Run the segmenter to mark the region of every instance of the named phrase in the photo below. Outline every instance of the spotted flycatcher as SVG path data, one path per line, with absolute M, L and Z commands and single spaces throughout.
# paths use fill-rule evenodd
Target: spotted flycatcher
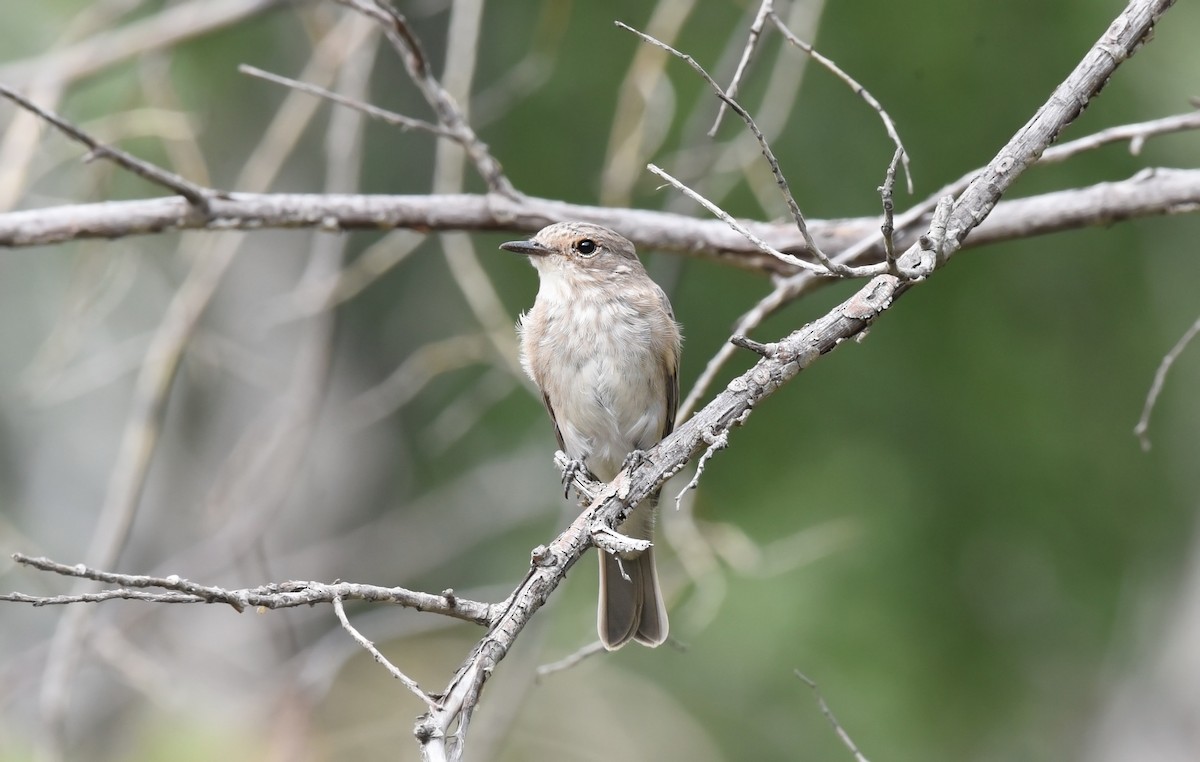
M 577 221 L 546 226 L 530 240 L 505 243 L 500 248 L 529 256 L 539 274 L 540 288 L 533 308 L 518 321 L 523 367 L 538 387 L 553 422 L 560 448 L 602 482 L 612 481 L 632 452 L 651 448 L 673 430 L 678 398 L 678 371 L 681 337 L 668 300 L 662 289 L 649 278 L 629 240 L 604 227 Z M 654 647 L 667 638 L 668 621 L 654 563 L 652 548 L 640 553 L 615 555 L 600 551 L 598 630 L 603 646 L 612 651 L 632 640 Z M 658 494 L 645 498 L 617 530 L 637 539 L 652 539 Z

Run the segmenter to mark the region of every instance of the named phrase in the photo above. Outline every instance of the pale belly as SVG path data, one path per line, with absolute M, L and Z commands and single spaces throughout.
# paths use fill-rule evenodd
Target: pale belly
M 568 455 L 583 461 L 590 471 L 603 481 L 611 480 L 620 469 L 627 455 L 633 450 L 648 449 L 660 440 L 666 412 L 665 378 L 662 371 L 647 373 L 646 369 L 657 365 L 648 356 L 630 353 L 628 357 L 611 356 L 607 359 L 594 358 L 581 364 L 577 373 L 564 373 L 549 396 Z

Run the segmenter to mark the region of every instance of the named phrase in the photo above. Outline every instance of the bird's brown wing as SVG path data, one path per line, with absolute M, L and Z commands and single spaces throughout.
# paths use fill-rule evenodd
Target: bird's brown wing
M 665 438 L 673 432 L 675 424 L 679 399 L 679 348 L 677 343 L 674 353 L 674 361 L 670 367 L 664 367 L 666 394 L 666 412 L 661 438 Z M 670 320 L 674 323 L 674 314 L 672 306 L 664 291 L 659 286 L 658 295 L 662 306 Z
M 679 392 L 678 363 L 676 369 L 667 371 L 666 384 L 667 395 L 666 400 L 666 412 L 661 439 L 666 437 L 673 432 L 677 412 Z
M 542 396 L 542 400 L 554 426 L 554 431 L 560 450 L 566 453 L 563 437 L 559 427 L 554 409 L 547 394 L 543 392 Z M 672 410 L 668 419 L 673 423 L 674 413 Z

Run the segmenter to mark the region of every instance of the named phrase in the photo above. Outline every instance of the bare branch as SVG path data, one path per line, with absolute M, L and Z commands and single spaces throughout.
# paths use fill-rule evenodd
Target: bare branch
M 1200 212 L 1200 188 L 1186 189 L 1195 180 L 1200 181 L 1200 173 L 1195 170 L 1148 169 L 1125 181 L 1101 183 L 1081 189 L 1052 192 L 1036 196 L 1000 202 L 961 248 L 969 248 L 1095 225 L 1104 225 L 1141 216 L 1150 209 L 1128 214 L 1145 202 L 1158 211 L 1149 213 L 1169 215 Z M 748 334 L 781 308 L 818 287 L 826 280 L 804 270 L 777 281 L 775 288 L 739 318 L 733 330 L 735 334 Z M 927 224 L 939 198 L 962 192 L 979 169 L 938 190 L 936 194 L 896 218 L 894 229 L 901 234 L 896 245 L 910 246 L 918 241 L 912 229 L 919 223 Z M 682 421 L 703 396 L 724 365 L 734 354 L 733 347 L 726 344 L 711 358 L 681 405 L 678 416 Z M 855 231 L 866 230 L 866 235 L 839 253 L 835 259 L 840 262 L 861 261 L 872 255 L 883 236 L 879 229 L 868 229 L 865 219 L 860 229 L 857 220 L 853 222 Z M 1056 147 L 1073 150 L 1076 140 Z M 1091 142 L 1091 136 L 1079 140 Z
M 350 622 L 346 614 L 341 596 L 335 596 L 332 601 L 333 608 L 341 625 L 357 643 L 370 653 L 377 663 L 383 666 L 394 677 L 398 680 L 411 692 L 432 709 L 436 706 L 434 700 L 420 688 L 419 684 L 400 670 L 378 650 L 374 644 L 357 630 Z
M 688 491 L 696 489 L 708 462 L 719 451 L 728 448 L 728 432 L 722 431 L 715 435 L 710 435 L 705 437 L 708 446 L 698 461 L 696 471 L 692 478 L 677 494 L 675 498 L 675 506 L 678 511 L 682 500 Z M 769 356 L 764 353 L 764 357 Z
M 1076 117 L 1099 91 L 1118 66 L 1136 51 L 1150 34 L 1159 17 L 1173 5 L 1173 0 L 1132 0 L 1124 10 L 1035 114 L 1008 142 L 956 200 L 948 227 L 945 256 L 952 256 L 971 231 L 990 214 L 1002 195 Z
M 779 165 L 763 134 L 747 111 L 723 92 L 718 84 L 695 59 L 652 37 L 620 22 L 616 22 L 618 26 L 637 35 L 645 41 L 664 49 L 688 63 L 714 90 L 718 97 L 740 116 L 751 131 L 768 163 L 779 189 L 808 250 L 829 273 L 844 277 L 867 277 L 883 270 L 852 272 L 846 267 L 833 264 L 809 233 L 807 223 L 797 204 Z M 662 176 L 687 195 L 702 204 L 707 209 L 741 232 L 728 214 L 693 190 L 651 165 L 651 171 Z M 794 265 L 797 259 L 763 247 L 762 242 L 754 241 L 763 251 Z
M 175 575 L 164 577 L 115 573 L 96 569 L 83 564 L 67 565 L 42 557 L 32 557 L 17 552 L 11 557 L 19 564 L 59 575 L 117 585 L 122 588 L 88 595 L 37 596 L 15 593 L 0 596 L 0 600 L 26 603 L 39 606 L 126 599 L 158 603 L 180 603 L 227 604 L 240 613 L 248 608 L 281 609 L 332 602 L 335 598 L 394 604 L 424 612 L 434 613 L 485 626 L 489 624 L 497 612 L 492 605 L 455 596 L 429 594 L 398 587 L 391 588 L 359 583 L 337 582 L 331 584 L 303 581 L 292 581 L 242 589 L 228 589 L 195 583 Z M 148 588 L 158 588 L 168 593 L 141 593 Z
M 1102 130 L 1091 135 L 1054 146 L 1049 147 L 1038 160 L 1038 164 L 1058 163 L 1078 154 L 1116 142 L 1130 141 L 1129 152 L 1134 155 L 1139 155 L 1147 138 L 1173 133 L 1200 129 L 1200 110 L 1190 113 L 1175 115 L 1143 122 L 1117 126 Z
M 905 150 L 894 123 L 890 116 L 878 101 L 860 84 L 834 62 L 814 49 L 810 44 L 799 39 L 773 10 L 769 16 L 780 31 L 789 42 L 807 54 L 844 82 L 874 110 L 879 114 L 888 135 L 896 147 L 900 160 L 905 170 L 908 192 L 913 194 L 913 184 L 907 151 Z
M 597 640 L 584 646 L 560 660 L 539 666 L 536 673 L 537 679 L 540 680 L 552 674 L 572 668 L 586 659 L 597 654 L 605 653 L 606 649 L 601 641 Z
M 857 762 L 868 762 L 867 758 L 862 754 L 848 733 L 836 718 L 821 694 L 817 684 L 800 671 L 795 669 L 794 674 L 801 680 L 806 683 L 813 692 L 823 715 L 829 720 L 840 740 L 853 755 Z
M 1134 429 L 1134 433 L 1138 438 L 1144 452 L 1151 450 L 1151 443 L 1148 434 L 1149 420 L 1165 382 L 1167 374 L 1174 363 L 1200 331 L 1200 318 L 1198 318 L 1163 358 L 1156 372 L 1145 401 L 1142 413 Z
M 88 147 L 92 155 L 108 159 L 130 172 L 150 182 L 165 188 L 183 197 L 201 211 L 207 213 L 210 198 L 215 192 L 195 184 L 176 174 L 139 159 L 124 151 L 103 144 L 72 123 L 58 115 L 40 107 L 5 85 L 0 84 L 0 95 L 8 99 L 52 125 L 68 137 Z
M 326 89 L 312 84 L 268 72 L 248 64 L 241 64 L 238 68 L 241 73 L 325 99 L 355 110 L 386 123 L 406 130 L 411 129 L 421 130 L 432 134 L 457 140 L 459 136 L 450 130 L 426 121 L 405 116 Z
M 656 165 L 649 164 L 647 169 L 665 180 L 671 185 L 698 203 L 757 246 L 759 250 L 785 263 L 807 271 L 828 275 L 833 275 L 825 266 L 809 262 L 778 250 L 753 233 L 749 229 L 718 206 Z

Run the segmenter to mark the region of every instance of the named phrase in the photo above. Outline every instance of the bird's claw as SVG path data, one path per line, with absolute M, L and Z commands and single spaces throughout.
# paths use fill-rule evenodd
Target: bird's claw
M 638 449 L 634 449 L 625 456 L 622 466 L 622 470 L 634 468 L 642 464 L 646 459 L 645 451 Z
M 563 473 L 562 482 L 564 486 L 564 498 L 569 498 L 572 483 L 576 476 L 582 473 L 587 473 L 586 467 L 583 461 L 578 459 L 570 458 L 563 469 Z

